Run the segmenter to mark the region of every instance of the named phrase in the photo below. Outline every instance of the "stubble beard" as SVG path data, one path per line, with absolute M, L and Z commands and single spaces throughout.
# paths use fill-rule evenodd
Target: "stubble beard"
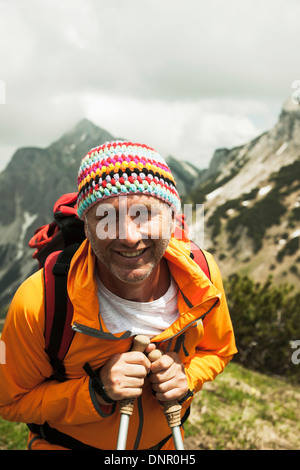
M 159 245 L 156 247 L 160 249 L 155 249 L 153 255 L 149 264 L 149 268 L 143 272 L 139 274 L 135 273 L 134 275 L 130 276 L 130 271 L 126 268 L 122 271 L 119 266 L 115 266 L 108 254 L 99 249 L 95 240 L 91 233 L 87 219 L 86 222 L 87 237 L 91 245 L 93 251 L 96 257 L 105 268 L 118 279 L 123 282 L 132 283 L 137 283 L 146 280 L 151 274 L 162 258 L 169 244 L 171 234 L 169 239 L 161 239 Z

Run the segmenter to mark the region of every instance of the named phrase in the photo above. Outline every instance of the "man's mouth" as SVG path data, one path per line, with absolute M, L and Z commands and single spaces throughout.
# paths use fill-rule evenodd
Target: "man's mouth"
M 122 256 L 127 258 L 131 258 L 140 256 L 146 249 L 144 248 L 145 249 L 136 250 L 138 251 L 124 252 L 119 252 L 121 251 L 117 252 Z

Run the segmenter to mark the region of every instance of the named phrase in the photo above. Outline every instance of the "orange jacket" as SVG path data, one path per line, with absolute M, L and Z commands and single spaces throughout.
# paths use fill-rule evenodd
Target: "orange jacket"
M 132 338 L 122 333 L 114 335 L 108 332 L 99 312 L 96 283 L 94 277 L 95 257 L 86 239 L 74 255 L 68 277 L 68 292 L 74 308 L 72 325 L 76 333 L 64 361 L 68 380 L 62 383 L 46 379 L 52 375 L 52 369 L 45 351 L 44 326 L 45 321 L 43 275 L 42 269 L 31 276 L 21 285 L 16 293 L 7 316 L 2 336 L 6 349 L 6 364 L 0 365 L 0 415 L 6 420 L 19 422 L 42 424 L 46 422 L 52 427 L 88 445 L 101 449 L 116 449 L 119 424 L 118 406 L 99 407 L 88 377 L 82 367 L 88 361 L 93 369 L 99 368 L 114 354 L 130 350 Z M 165 350 L 176 350 L 184 364 L 190 390 L 194 393 L 200 390 L 204 382 L 212 380 L 220 373 L 236 352 L 233 330 L 218 267 L 210 254 L 206 253 L 210 269 L 212 283 L 203 273 L 196 263 L 189 257 L 189 241 L 172 239 L 165 254 L 171 273 L 179 287 L 178 304 L 180 316 L 169 328 L 151 340 Z M 142 396 L 136 400 L 129 426 L 127 449 L 150 449 L 171 434 L 161 408 L 152 392 L 150 382 L 146 378 Z M 60 448 L 29 432 L 29 447 L 37 449 L 53 449 Z M 182 417 L 186 413 L 192 401 L 192 396 L 182 404 Z M 171 449 L 173 445 L 171 438 L 162 449 Z

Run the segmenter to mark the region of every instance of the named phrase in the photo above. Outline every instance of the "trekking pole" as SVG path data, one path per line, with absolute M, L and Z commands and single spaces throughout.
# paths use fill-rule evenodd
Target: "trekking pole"
M 120 400 L 119 407 L 121 415 L 120 422 L 117 444 L 116 450 L 125 450 L 126 448 L 128 429 L 130 417 L 132 415 L 135 398 L 130 398 L 128 399 Z M 149 338 L 145 336 L 141 335 L 137 335 L 133 341 L 132 351 L 136 351 L 143 352 L 150 342 Z
M 180 429 L 181 423 L 181 405 L 178 404 L 177 400 L 173 400 L 168 402 L 164 402 L 164 413 L 167 420 L 168 424 L 171 429 L 174 443 L 176 450 L 184 450 L 184 446 Z M 159 349 L 155 349 L 148 354 L 148 358 L 152 363 L 161 357 L 163 353 Z

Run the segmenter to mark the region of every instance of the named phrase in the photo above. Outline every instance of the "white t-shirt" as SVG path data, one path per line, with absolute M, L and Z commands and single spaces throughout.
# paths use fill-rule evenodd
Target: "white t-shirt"
M 119 297 L 108 290 L 102 283 L 96 274 L 97 282 L 100 314 L 108 330 L 112 333 L 118 333 L 126 331 L 132 332 L 132 335 L 143 334 L 150 338 L 155 336 L 170 326 L 179 316 L 177 301 L 178 287 L 171 275 L 170 286 L 166 293 L 159 299 L 149 302 L 139 302 L 127 300 Z

